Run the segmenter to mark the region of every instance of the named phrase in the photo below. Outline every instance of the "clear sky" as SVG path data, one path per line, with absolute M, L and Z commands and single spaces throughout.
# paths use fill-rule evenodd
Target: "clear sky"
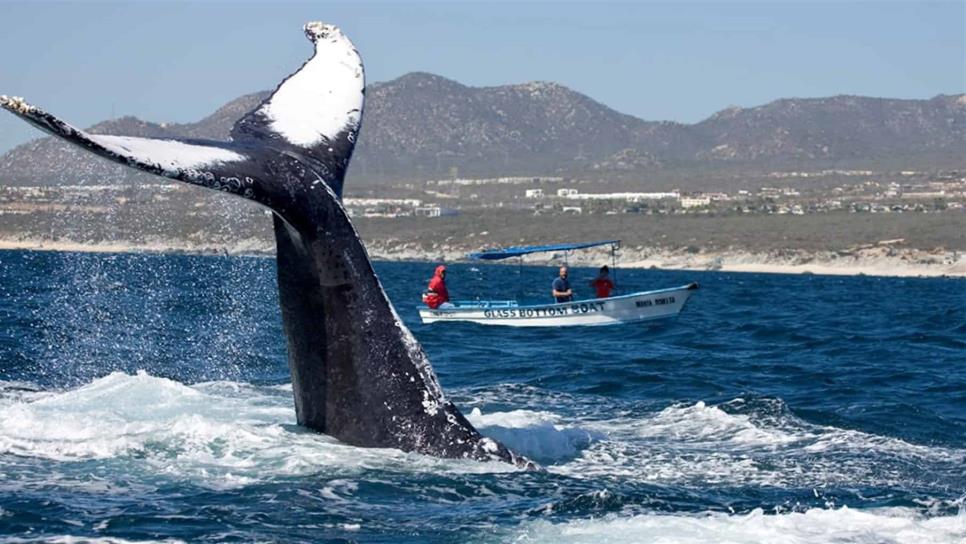
M 380 1 L 278 3 L 274 2 L 18 2 L 0 1 L 0 94 L 21 96 L 81 127 L 126 113 L 151 121 L 185 122 L 200 119 L 225 102 L 245 93 L 272 88 L 311 55 L 310 45 L 300 31 L 304 21 L 321 20 L 341 26 L 362 52 L 369 82 L 389 80 L 411 71 L 427 71 L 476 86 L 543 80 L 560 82 L 620 111 L 650 120 L 698 121 L 727 106 L 757 106 L 777 98 L 850 94 L 919 99 L 966 91 L 966 5 L 965 1 L 755 2 L 477 2 L 452 0 L 445 2 Z M 6 113 L 0 116 L 0 153 L 40 134 Z

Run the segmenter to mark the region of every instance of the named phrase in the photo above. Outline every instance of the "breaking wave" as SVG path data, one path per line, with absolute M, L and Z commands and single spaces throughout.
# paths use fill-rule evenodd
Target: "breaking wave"
M 903 486 L 934 483 L 946 473 L 955 474 L 956 467 L 966 463 L 966 450 L 913 444 L 896 438 L 879 436 L 859 431 L 812 424 L 792 415 L 782 401 L 775 399 L 737 399 L 720 405 L 709 405 L 703 402 L 671 405 L 655 414 L 613 421 L 602 421 L 588 427 L 609 437 L 589 448 L 575 462 L 553 469 L 577 478 L 589 478 L 610 474 L 654 483 L 696 485 L 716 484 L 795 487 L 823 487 L 834 485 Z M 922 463 L 929 463 L 935 471 L 925 475 L 918 467 Z
M 834 509 L 810 509 L 805 512 L 767 515 L 760 508 L 744 515 L 731 515 L 719 513 L 704 513 L 693 515 L 677 515 L 659 514 L 584 520 L 561 523 L 538 521 L 526 524 L 516 534 L 508 535 L 507 540 L 518 543 L 591 544 L 602 542 L 614 543 L 665 542 L 679 544 L 702 544 L 710 542 L 727 542 L 733 544 L 776 542 L 795 544 L 826 542 L 863 544 L 885 542 L 897 544 L 961 544 L 966 538 L 966 513 L 940 517 L 927 517 L 910 508 L 889 508 L 858 510 L 842 507 Z
M 116 372 L 75 389 L 61 392 L 7 393 L 0 395 L 0 454 L 60 461 L 117 460 L 123 464 L 123 470 L 139 472 L 145 477 L 160 475 L 220 488 L 246 485 L 267 479 L 314 474 L 324 471 L 327 475 L 352 474 L 368 469 L 415 471 L 444 469 L 453 472 L 486 472 L 515 470 L 507 464 L 449 461 L 388 449 L 358 448 L 342 444 L 330 437 L 306 430 L 295 425 L 290 386 L 257 386 L 233 382 L 208 382 L 190 386 L 142 372 L 132 375 Z
M 273 478 L 324 473 L 329 477 L 372 469 L 411 472 L 445 470 L 452 473 L 513 471 L 505 464 L 444 460 L 387 449 L 356 448 L 296 426 L 290 386 L 261 386 L 225 381 L 189 385 L 141 372 L 132 375 L 116 372 L 75 389 L 58 392 L 40 392 L 22 384 L 7 384 L 0 392 L 0 453 L 59 461 L 122 460 L 127 470 L 195 481 L 214 487 L 239 486 Z M 735 400 L 716 406 L 702 402 L 671 405 L 655 413 L 635 415 L 629 412 L 616 419 L 598 419 L 600 415 L 568 418 L 550 411 L 515 410 L 486 412 L 475 406 L 467 417 L 484 434 L 545 465 L 551 473 L 578 479 L 609 477 L 660 484 L 716 484 L 797 487 L 823 487 L 833 484 L 880 486 L 910 486 L 941 478 L 966 463 L 966 450 L 925 446 L 857 431 L 807 423 L 791 414 L 779 399 Z M 924 474 L 917 466 L 928 462 L 933 469 Z

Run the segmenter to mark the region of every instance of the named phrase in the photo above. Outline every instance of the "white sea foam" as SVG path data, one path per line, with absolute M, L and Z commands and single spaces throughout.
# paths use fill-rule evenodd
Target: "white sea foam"
M 49 544 L 156 544 L 178 544 L 186 541 L 176 539 L 154 540 L 131 540 L 112 537 L 90 537 L 66 535 L 58 535 L 56 536 L 34 537 L 30 538 L 14 537 L 10 537 L 6 538 L 0 537 L 0 544 L 42 543 Z
M 553 413 L 522 410 L 482 414 L 479 408 L 474 408 L 467 418 L 481 432 L 500 441 L 515 452 L 544 463 L 550 463 L 571 459 L 596 440 L 604 438 L 602 433 L 561 424 L 561 418 Z
M 409 472 L 489 473 L 516 470 L 505 463 L 444 460 L 388 449 L 355 448 L 296 426 L 290 386 L 256 386 L 232 382 L 210 382 L 191 386 L 141 373 L 134 375 L 114 373 L 77 389 L 60 392 L 0 390 L 0 465 L 19 459 L 110 462 L 112 469 L 137 473 L 142 483 L 156 476 L 216 487 L 237 487 L 281 477 L 320 474 L 336 479 L 353 477 L 369 469 Z M 583 480 L 604 477 L 673 485 L 758 485 L 820 488 L 827 485 L 909 486 L 947 471 L 953 474 L 966 462 L 966 450 L 910 444 L 899 439 L 806 423 L 781 408 L 758 411 L 736 402 L 723 407 L 700 403 L 672 405 L 656 413 L 633 414 L 625 411 L 616 416 L 580 409 L 591 416 L 564 416 L 548 411 L 470 412 L 469 418 L 483 433 L 544 464 L 551 472 Z M 48 473 L 42 477 L 62 485 L 102 485 L 95 481 L 70 482 Z M 932 468 L 927 473 L 914 468 L 924 462 Z M 14 484 L 0 478 L 0 488 Z
M 62 393 L 49 393 L 30 402 L 3 402 L 0 406 L 0 451 L 60 460 L 92 458 L 107 458 L 131 452 L 143 452 L 167 434 L 182 444 L 227 437 L 252 426 L 278 421 L 290 416 L 290 411 L 274 406 L 251 402 L 239 410 L 238 402 L 230 397 L 204 394 L 204 386 L 192 388 L 173 381 L 140 373 L 134 376 L 114 373 L 80 388 Z
M 913 444 L 900 439 L 834 427 L 811 424 L 791 415 L 774 416 L 770 414 L 766 416 L 728 413 L 719 406 L 709 406 L 702 402 L 672 405 L 653 416 L 630 422 L 618 422 L 612 429 L 623 429 L 644 438 L 670 439 L 678 443 L 705 444 L 727 444 L 735 450 L 784 450 L 793 449 L 811 453 L 851 451 L 856 452 L 874 451 L 904 457 L 922 457 L 931 459 L 966 460 L 966 452 Z M 727 404 L 743 404 L 742 398 Z
M 578 422 L 579 427 L 598 432 L 608 438 L 595 442 L 571 462 L 551 467 L 552 471 L 578 478 L 613 476 L 656 483 L 705 485 L 714 484 L 791 486 L 821 486 L 833 484 L 896 485 L 905 487 L 921 474 L 908 468 L 907 460 L 922 461 L 950 468 L 966 463 L 966 450 L 917 445 L 898 439 L 833 427 L 810 424 L 787 413 L 730 413 L 720 407 L 699 403 L 671 405 L 656 413 L 634 417 L 628 414 L 617 419 Z M 729 404 L 740 405 L 744 402 L 738 399 Z
M 966 514 L 936 517 L 924 517 L 915 510 L 903 508 L 856 510 L 843 507 L 836 509 L 811 509 L 805 512 L 767 515 L 759 509 L 745 515 L 730 515 L 719 513 L 708 513 L 696 515 L 674 515 L 654 514 L 625 517 L 610 516 L 600 519 L 583 520 L 557 524 L 545 521 L 537 521 L 526 524 L 516 533 L 500 540 L 521 543 L 627 543 L 694 544 L 711 542 L 746 543 L 778 542 L 788 544 L 824 542 L 828 543 L 961 544 L 966 541 Z
M 116 372 L 75 390 L 43 394 L 28 401 L 10 396 L 0 397 L 0 454 L 9 453 L 24 458 L 37 458 L 61 461 L 102 460 L 120 465 L 113 470 L 140 473 L 142 478 L 160 475 L 177 480 L 187 479 L 212 487 L 237 487 L 278 477 L 322 473 L 328 476 L 357 473 L 370 468 L 411 472 L 502 472 L 516 469 L 507 463 L 444 460 L 388 449 L 357 448 L 340 443 L 333 438 L 296 427 L 290 388 L 260 387 L 229 382 L 213 382 L 189 386 L 141 372 L 133 376 Z M 0 487 L 14 483 L 0 480 Z
M 736 446 L 772 447 L 790 444 L 802 440 L 802 436 L 789 433 L 782 429 L 764 427 L 755 423 L 749 415 L 735 415 L 727 413 L 717 406 L 707 406 L 703 401 L 690 405 L 674 405 L 663 410 L 654 416 L 642 420 L 634 430 L 639 436 L 646 438 L 669 438 L 681 442 L 701 442 L 730 443 Z

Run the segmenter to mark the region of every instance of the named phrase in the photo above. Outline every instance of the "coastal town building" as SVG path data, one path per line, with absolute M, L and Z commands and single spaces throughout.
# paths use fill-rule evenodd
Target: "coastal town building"
M 557 176 L 541 176 L 537 177 L 515 176 L 510 177 L 488 178 L 469 179 L 465 178 L 434 180 L 425 181 L 426 185 L 446 186 L 495 185 L 518 185 L 540 183 L 559 183 L 564 181 L 564 178 Z
M 544 198 L 544 192 L 542 188 L 536 189 L 527 189 L 525 192 L 525 197 L 529 199 L 535 199 Z
M 692 196 L 688 197 L 682 196 L 680 199 L 680 203 L 683 208 L 693 208 L 697 207 L 708 206 L 711 202 L 711 198 L 708 196 Z
M 676 191 L 668 192 L 625 192 L 603 193 L 580 193 L 575 189 L 560 189 L 557 193 L 559 197 L 578 200 L 621 200 L 629 202 L 638 202 L 644 200 L 676 199 L 680 198 L 680 192 Z
M 343 205 L 351 217 L 399 217 L 416 215 L 415 210 L 424 204 L 422 200 L 418 199 L 370 198 L 343 198 Z
M 414 210 L 414 215 L 424 217 L 440 217 L 442 214 L 442 209 L 438 206 L 426 206 L 424 207 L 419 207 Z

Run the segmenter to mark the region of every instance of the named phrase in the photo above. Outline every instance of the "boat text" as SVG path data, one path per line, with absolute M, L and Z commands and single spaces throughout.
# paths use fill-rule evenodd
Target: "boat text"
M 604 307 L 604 302 L 583 302 L 562 306 L 556 306 L 529 308 L 515 308 L 486 310 L 483 312 L 485 318 L 515 318 L 548 317 L 584 314 L 603 311 Z
M 675 302 L 675 298 L 671 296 L 666 297 L 656 298 L 652 300 L 642 300 L 636 301 L 636 305 L 638 308 L 645 307 L 649 307 L 653 305 L 661 305 L 672 304 Z

